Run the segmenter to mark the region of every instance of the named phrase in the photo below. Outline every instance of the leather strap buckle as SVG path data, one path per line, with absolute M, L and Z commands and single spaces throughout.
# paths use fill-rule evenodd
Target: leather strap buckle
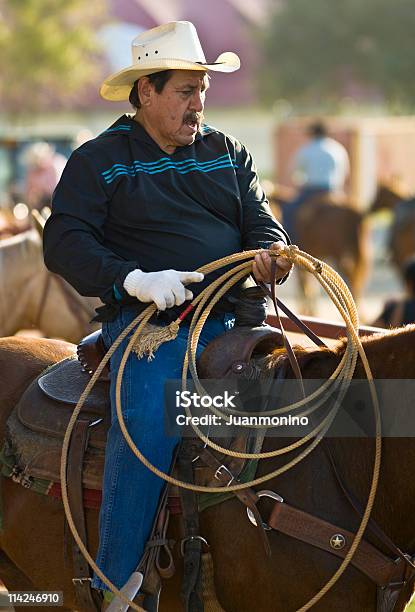
M 255 493 L 259 497 L 257 498 L 266 497 L 271 498 L 280 503 L 283 503 L 283 498 L 275 492 L 268 490 L 263 490 Z M 251 509 L 247 507 L 246 512 L 247 510 L 247 515 L 250 522 L 256 527 L 258 526 L 257 522 Z M 262 528 L 267 531 L 273 529 L 266 523 L 262 521 Z
M 230 477 L 229 481 L 226 485 L 227 487 L 231 485 L 231 483 L 235 480 L 234 476 L 226 466 L 222 464 L 223 465 L 219 466 L 215 472 L 214 476 L 217 480 L 222 481 L 222 477 L 226 475 Z
M 209 549 L 209 545 L 206 539 L 199 535 L 195 535 L 197 536 L 189 536 L 182 539 L 180 545 L 180 553 L 183 558 L 184 556 L 184 545 L 189 541 L 193 541 L 197 540 L 201 541 L 202 545 L 203 543 L 207 549 Z

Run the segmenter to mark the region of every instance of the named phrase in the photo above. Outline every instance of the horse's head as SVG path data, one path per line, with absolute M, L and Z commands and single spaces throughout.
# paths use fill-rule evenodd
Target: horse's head
M 375 197 L 369 209 L 369 214 L 375 213 L 383 209 L 387 209 L 389 210 L 394 209 L 398 202 L 406 199 L 407 195 L 402 186 L 396 181 L 392 181 L 390 182 L 383 182 L 379 183 L 377 189 Z

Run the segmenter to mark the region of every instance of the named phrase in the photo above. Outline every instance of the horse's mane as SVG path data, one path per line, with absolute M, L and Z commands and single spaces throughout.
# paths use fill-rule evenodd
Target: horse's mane
M 410 337 L 415 336 L 415 323 L 401 327 L 390 329 L 374 334 L 361 337 L 363 348 L 369 350 L 375 346 L 380 349 L 387 345 L 396 344 L 396 342 Z M 334 348 L 335 353 L 341 356 L 345 351 L 347 344 L 347 337 L 339 339 L 338 343 Z
M 401 327 L 361 337 L 362 345 L 370 363 L 384 378 L 406 378 L 415 377 L 415 323 Z M 301 369 L 309 365 L 318 367 L 326 359 L 329 367 L 334 363 L 338 362 L 345 352 L 347 344 L 347 337 L 340 339 L 328 348 L 324 347 L 315 348 L 296 345 L 293 347 Z M 290 368 L 288 358 L 284 348 L 278 348 L 267 358 L 264 365 L 266 369 L 278 369 L 282 367 L 288 372 Z M 361 365 L 358 361 L 358 372 L 360 371 Z

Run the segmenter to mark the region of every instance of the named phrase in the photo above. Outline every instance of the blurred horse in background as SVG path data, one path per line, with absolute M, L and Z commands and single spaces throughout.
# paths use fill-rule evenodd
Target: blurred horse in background
M 398 187 L 380 183 L 374 201 L 369 210 L 370 214 L 383 210 L 387 210 L 393 212 L 393 220 L 390 227 L 388 246 L 392 263 L 397 267 L 400 273 L 404 262 L 410 257 L 415 255 L 415 199 L 404 197 Z
M 41 239 L 37 230 L 29 230 L 11 238 L 0 241 L 0 336 L 10 336 L 21 330 L 38 329 L 47 337 L 64 339 L 75 343 L 98 326 L 89 324 L 94 312 L 94 307 L 100 302 L 95 298 L 83 298 L 62 279 L 46 270 L 43 260 Z
M 356 301 L 360 298 L 368 274 L 369 264 L 369 238 L 367 225 L 364 214 L 353 207 L 352 203 L 328 193 L 315 195 L 311 197 L 298 209 L 295 220 L 296 235 L 299 248 L 319 259 L 330 262 L 348 284 Z M 289 206 L 295 195 L 295 189 L 275 184 L 273 190 L 268 192 L 268 197 L 271 208 L 275 217 L 281 221 L 283 217 L 283 206 Z M 305 314 L 313 314 L 314 310 L 315 291 L 309 274 L 298 271 L 298 276 L 302 292 L 303 300 L 301 311 Z
M 28 215 L 27 215 L 22 219 L 17 218 L 13 212 L 13 210 L 8 209 L 0 210 L 0 240 L 13 236 L 24 231 L 27 231 L 30 227 L 30 219 Z

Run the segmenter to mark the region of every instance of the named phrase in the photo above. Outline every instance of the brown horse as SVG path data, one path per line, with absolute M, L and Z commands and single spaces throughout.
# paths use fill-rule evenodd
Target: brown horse
M 328 260 L 347 282 L 355 299 L 359 300 L 368 274 L 369 262 L 369 238 L 365 215 L 352 207 L 351 203 L 330 194 L 313 196 L 298 210 L 295 221 L 298 246 L 303 250 L 324 261 Z M 293 194 L 289 188 L 276 186 L 274 191 L 269 195 L 270 205 L 272 210 L 277 219 L 281 220 L 283 207 L 288 206 Z M 303 314 L 312 314 L 313 308 L 314 292 L 311 285 L 312 281 L 309 274 L 299 272 L 299 280 L 304 298 L 302 309 Z
M 415 205 L 402 212 L 403 214 L 395 217 L 390 229 L 389 246 L 392 262 L 397 266 L 400 273 L 403 264 L 407 259 L 415 254 Z M 408 202 L 408 200 L 392 187 L 382 184 L 379 187 L 374 201 L 370 209 L 369 213 L 375 213 L 381 210 L 389 210 L 396 213 L 397 204 Z
M 0 336 L 8 336 L 24 329 L 39 329 L 45 336 L 65 339 L 74 342 L 94 329 L 89 322 L 93 316 L 95 306 L 99 302 L 94 298 L 84 298 L 78 295 L 67 283 L 48 272 L 43 262 L 41 239 L 35 229 L 4 240 L 0 240 Z
M 228 612 L 288 612 L 296 610 L 312 597 L 338 568 L 339 560 L 330 554 L 279 533 L 268 532 L 273 556 L 266 558 L 257 530 L 247 520 L 245 509 L 236 498 L 205 510 L 201 515 L 201 532 L 210 544 L 215 568 L 215 587 L 221 606 Z M 71 580 L 73 572 L 65 550 L 63 508 L 60 501 L 28 491 L 8 478 L 2 478 L 2 497 L 3 529 L 0 536 L 0 544 L 4 554 L 2 575 L 9 589 L 64 590 L 65 609 L 76 608 Z M 393 541 L 404 551 L 413 552 L 415 531 L 412 519 L 415 509 L 415 489 L 413 474 L 415 467 L 415 441 L 411 438 L 385 438 L 383 442 L 383 464 L 373 517 Z M 291 505 L 354 532 L 358 524 L 355 512 L 339 487 L 322 449 L 318 446 L 307 458 L 285 474 L 267 483 L 266 488 L 277 492 Z M 0 429 L 27 386 L 43 368 L 72 353 L 75 347 L 61 342 L 18 338 L 0 339 Z M 415 325 L 364 340 L 364 346 L 375 378 L 411 378 L 415 370 Z M 332 439 L 332 451 L 346 487 L 364 502 L 367 496 L 373 458 L 373 439 Z M 354 568 L 349 568 L 332 590 L 314 607 L 318 611 L 355 612 L 376 611 L 376 587 L 367 577 Z M 326 379 L 334 370 L 345 350 L 345 344 L 341 341 L 335 349 L 297 350 L 304 377 Z M 179 582 L 182 569 L 180 559 L 176 559 L 178 571 L 173 579 L 164 582 L 161 606 L 161 612 L 180 611 Z M 97 513 L 89 509 L 87 516 L 90 550 L 94 555 L 97 545 Z M 402 612 L 412 593 L 412 585 L 407 585 L 394 612 Z M 265 438 L 263 450 L 268 451 L 288 442 L 274 437 Z M 280 465 L 277 458 L 261 462 L 259 474 L 268 472 Z M 269 358 L 269 368 L 284 367 L 285 359 L 277 353 Z M 173 522 L 170 535 L 178 540 L 178 524 Z M 356 377 L 364 378 L 363 369 L 358 365 Z M 265 518 L 269 509 L 265 502 L 261 509 Z

